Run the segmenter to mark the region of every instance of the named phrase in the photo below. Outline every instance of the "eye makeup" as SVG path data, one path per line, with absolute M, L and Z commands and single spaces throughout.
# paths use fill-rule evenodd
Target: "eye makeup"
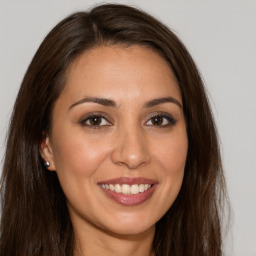
M 106 117 L 107 115 L 106 113 L 98 112 L 90 112 L 84 116 L 79 120 L 79 124 L 84 127 L 92 128 L 93 129 L 105 128 L 105 127 L 114 125 L 113 122 L 109 121 L 110 117 Z M 151 126 L 155 128 L 164 128 L 171 127 L 175 125 L 177 121 L 170 113 L 164 112 L 154 112 L 156 113 L 151 113 L 144 124 L 146 126 Z
M 149 120 L 144 124 L 147 126 L 153 126 L 157 128 L 161 128 L 170 127 L 175 125 L 177 121 L 171 114 L 164 112 L 156 112 L 158 113 L 153 113 L 151 114 Z
M 98 112 L 90 112 L 84 116 L 79 120 L 79 124 L 84 127 L 92 128 L 93 129 L 97 129 L 108 126 L 112 126 L 113 125 L 112 122 L 110 122 L 108 117 L 105 116 L 107 116 L 106 113 Z

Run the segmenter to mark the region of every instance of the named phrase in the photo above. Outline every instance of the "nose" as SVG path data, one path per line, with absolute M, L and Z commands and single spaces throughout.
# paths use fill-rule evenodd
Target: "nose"
M 111 157 L 112 157 L 112 162 L 116 164 L 125 166 L 130 169 L 137 169 L 140 167 L 145 165 L 150 162 L 150 154 L 146 139 L 142 132 L 139 128 L 135 128 L 129 127 L 129 128 L 121 131 L 117 134 L 116 141 Z

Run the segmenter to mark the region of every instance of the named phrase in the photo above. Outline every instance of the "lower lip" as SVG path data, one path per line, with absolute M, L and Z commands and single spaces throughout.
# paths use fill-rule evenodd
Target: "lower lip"
M 145 191 L 141 193 L 135 194 L 126 195 L 121 193 L 117 193 L 113 191 L 107 189 L 101 188 L 105 193 L 108 197 L 112 199 L 121 205 L 128 206 L 133 206 L 141 204 L 147 200 L 151 197 L 156 188 L 156 184 L 155 183 L 152 187 Z

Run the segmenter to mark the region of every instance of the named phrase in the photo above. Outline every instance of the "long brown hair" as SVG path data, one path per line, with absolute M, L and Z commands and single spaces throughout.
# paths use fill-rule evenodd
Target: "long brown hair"
M 215 126 L 201 77 L 192 58 L 184 46 L 172 31 L 153 17 L 142 11 L 125 5 L 105 4 L 94 8 L 88 12 L 80 12 L 73 14 L 62 21 L 48 34 L 36 53 L 26 73 L 18 94 L 15 104 L 10 125 L 1 183 L 2 211 L 0 238 L 0 256 L 72 256 L 74 248 L 74 234 L 67 208 L 64 195 L 55 172 L 50 172 L 44 167 L 40 156 L 39 149 L 43 131 L 48 132 L 51 128 L 51 116 L 54 104 L 64 88 L 68 69 L 73 61 L 85 51 L 93 47 L 117 44 L 129 46 L 134 44 L 150 47 L 156 51 L 167 60 L 178 81 L 182 95 L 189 145 L 183 185 L 179 194 L 173 205 L 157 224 L 153 246 L 156 256 L 222 256 L 221 218 L 220 218 L 225 197 L 225 184 Z

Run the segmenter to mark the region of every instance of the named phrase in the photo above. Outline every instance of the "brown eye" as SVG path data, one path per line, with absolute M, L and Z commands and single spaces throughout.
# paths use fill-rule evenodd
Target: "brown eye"
M 103 126 L 108 126 L 112 124 L 107 120 L 107 119 L 100 115 L 93 115 L 89 116 L 84 119 L 80 122 L 82 126 L 87 126 L 93 128 L 99 128 Z
M 157 117 L 154 117 L 151 119 L 152 125 L 162 125 L 163 123 L 163 117 L 159 116 L 155 116 Z
M 171 126 L 176 124 L 176 120 L 170 115 L 164 114 L 158 114 L 156 115 L 151 117 L 146 123 L 147 126 L 153 126 L 166 127 Z
M 95 117 L 90 117 L 88 120 L 89 124 L 95 126 L 100 125 L 102 121 L 102 117 L 94 116 Z

